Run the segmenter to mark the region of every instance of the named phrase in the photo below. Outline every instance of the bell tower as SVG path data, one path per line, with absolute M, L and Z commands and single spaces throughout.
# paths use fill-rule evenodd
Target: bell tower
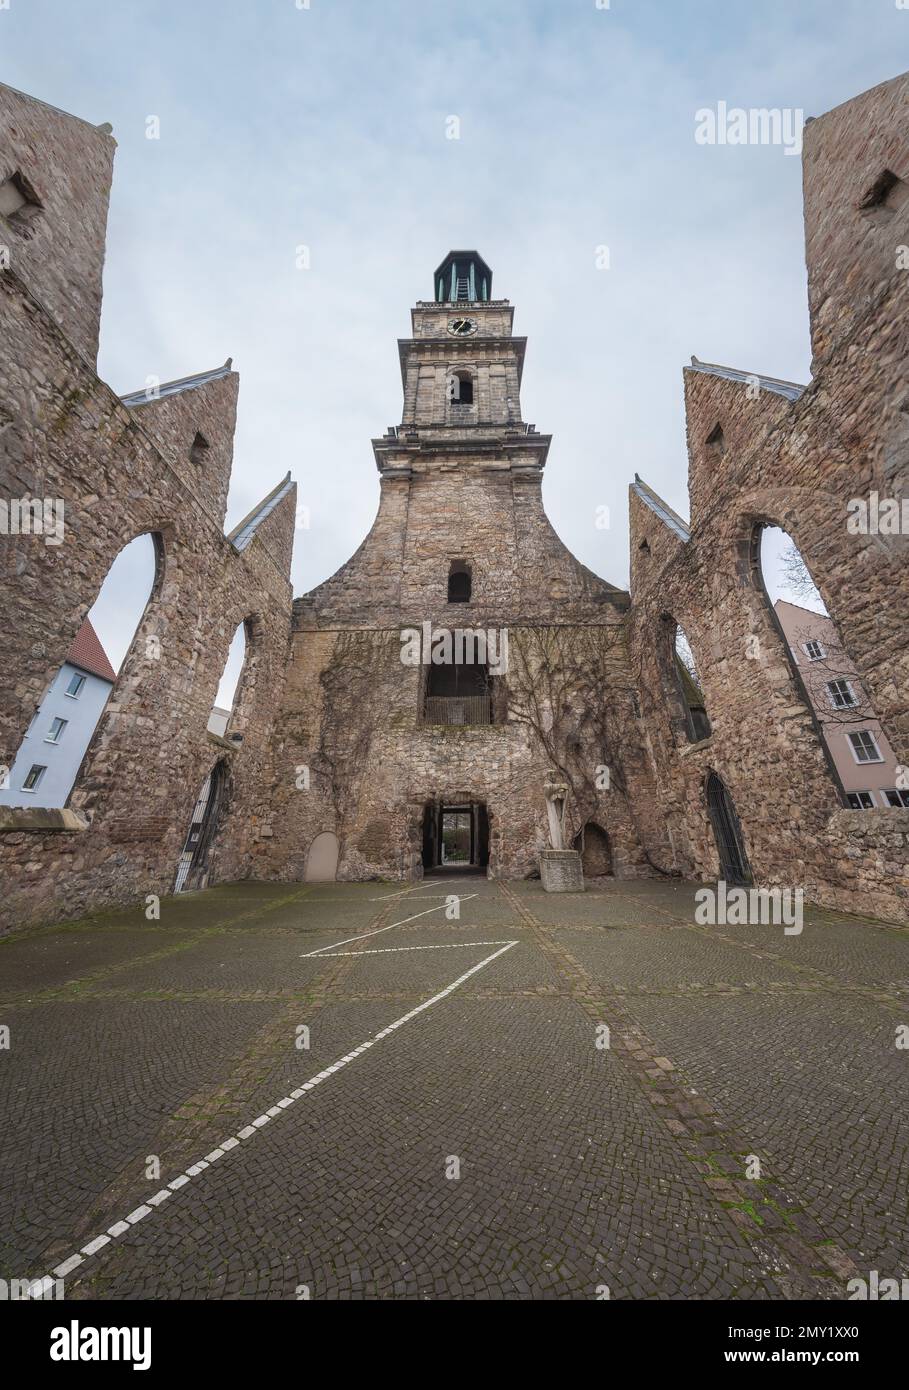
M 384 477 L 454 465 L 498 467 L 541 475 L 550 441 L 523 421 L 519 394 L 527 339 L 513 335 L 513 309 L 509 301 L 492 299 L 492 269 L 474 250 L 451 250 L 433 273 L 433 299 L 418 302 L 411 311 L 412 336 L 398 342 L 404 399 L 401 424 L 373 443 L 378 470 Z
M 459 301 L 486 302 L 491 300 L 492 272 L 476 251 L 450 251 L 435 273 L 435 300 L 441 303 L 454 303 Z

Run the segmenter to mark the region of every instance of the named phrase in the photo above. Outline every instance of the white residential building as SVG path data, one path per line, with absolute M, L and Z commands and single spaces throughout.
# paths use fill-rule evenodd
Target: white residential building
M 46 692 L 24 737 L 8 774 L 0 767 L 0 806 L 59 808 L 64 806 L 78 774 L 87 748 L 110 694 L 116 675 L 90 622 L 86 618 L 73 642 L 64 664 Z

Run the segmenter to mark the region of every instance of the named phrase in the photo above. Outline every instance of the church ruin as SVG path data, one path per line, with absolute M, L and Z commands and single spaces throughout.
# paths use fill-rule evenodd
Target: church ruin
M 31 530 L 0 535 L 0 576 L 8 622 L 0 694 L 0 764 L 11 767 L 25 731 L 121 547 L 142 533 L 154 537 L 158 569 L 151 596 L 66 808 L 0 807 L 0 923 L 6 929 L 235 878 L 408 881 L 465 868 L 507 878 L 533 875 L 550 838 L 545 787 L 553 776 L 565 790 L 559 834 L 581 853 L 588 873 L 801 886 L 812 901 L 903 922 L 909 897 L 909 808 L 849 809 L 798 670 L 764 588 L 757 559 L 762 527 L 781 526 L 795 538 L 904 773 L 909 762 L 908 537 L 847 528 L 850 500 L 899 497 L 909 483 L 909 389 L 906 385 L 909 150 L 904 123 L 909 77 L 898 77 L 811 122 L 805 129 L 804 192 L 813 371 L 807 387 L 694 359 L 684 371 L 691 517 L 686 523 L 638 477 L 630 484 L 631 574 L 628 593 L 589 572 L 562 544 L 545 515 L 541 491 L 550 438 L 523 418 L 520 392 L 526 340 L 513 332 L 513 306 L 493 293 L 493 271 L 475 250 L 452 250 L 432 275 L 432 296 L 413 307 L 411 337 L 401 341 L 402 421 L 371 442 L 382 488 L 377 518 L 357 553 L 317 589 L 293 600 L 289 580 L 296 497 L 286 478 L 228 535 L 223 534 L 239 378 L 229 365 L 119 398 L 95 374 L 107 205 L 115 146 L 111 133 L 0 86 L 0 495 L 65 501 L 65 538 L 52 547 Z M 231 636 L 242 622 L 248 645 L 235 707 L 223 738 L 206 728 Z M 680 624 L 696 661 L 696 679 L 675 656 Z

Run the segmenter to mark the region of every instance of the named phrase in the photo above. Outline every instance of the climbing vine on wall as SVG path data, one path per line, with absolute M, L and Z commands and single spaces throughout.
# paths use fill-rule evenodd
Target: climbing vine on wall
M 626 792 L 622 749 L 631 712 L 632 691 L 627 682 L 624 631 L 617 625 L 589 627 L 546 626 L 511 630 L 508 681 L 510 717 L 532 730 L 551 766 L 565 778 L 572 793 L 570 800 L 571 835 L 577 831 L 596 806 L 603 767 L 608 768 L 610 789 Z
M 327 779 L 339 826 L 346 822 L 348 809 L 358 800 L 361 778 L 366 768 L 372 740 L 378 724 L 387 722 L 389 712 L 387 687 L 390 674 L 403 672 L 399 659 L 400 639 L 397 631 L 349 632 L 339 634 L 330 660 L 321 673 L 324 715 L 321 723 L 318 753 L 319 772 Z

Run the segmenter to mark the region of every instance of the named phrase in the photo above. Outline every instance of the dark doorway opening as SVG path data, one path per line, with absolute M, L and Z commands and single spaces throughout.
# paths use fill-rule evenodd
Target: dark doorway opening
M 202 787 L 194 809 L 188 833 L 180 859 L 174 889 L 175 893 L 203 888 L 208 886 L 210 852 L 226 797 L 227 781 L 227 763 L 222 759 L 214 767 Z
M 487 810 L 483 803 L 459 799 L 431 801 L 425 805 L 423 820 L 423 847 L 422 860 L 425 873 L 453 873 L 486 870 L 489 860 L 489 824 Z
M 706 783 L 706 791 L 708 810 L 719 854 L 721 877 L 729 884 L 748 885 L 753 881 L 743 841 L 739 820 L 730 795 L 721 778 L 712 771 Z

